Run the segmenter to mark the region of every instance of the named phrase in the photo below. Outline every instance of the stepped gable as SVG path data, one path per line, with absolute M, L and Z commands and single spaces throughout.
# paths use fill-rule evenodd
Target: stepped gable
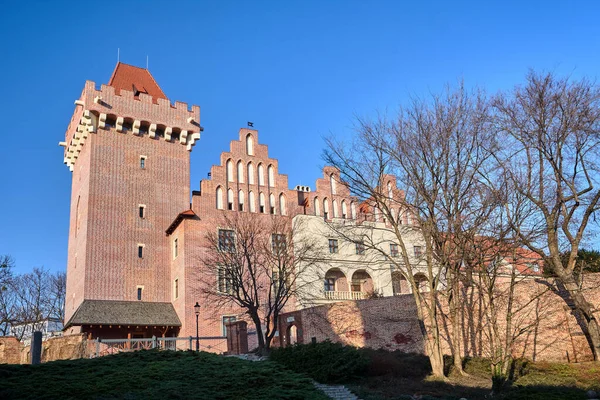
M 145 69 L 131 65 L 118 62 L 109 81 L 108 86 L 115 87 L 115 92 L 118 96 L 122 89 L 134 92 L 134 96 L 139 97 L 139 94 L 144 93 L 152 96 L 154 104 L 157 104 L 157 98 L 168 99 L 149 71 Z

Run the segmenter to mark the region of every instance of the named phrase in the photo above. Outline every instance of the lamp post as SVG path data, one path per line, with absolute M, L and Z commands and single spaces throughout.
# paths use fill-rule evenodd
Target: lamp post
M 197 301 L 196 304 L 194 306 L 194 310 L 196 317 L 196 351 L 199 351 L 199 324 L 198 322 L 200 310 L 201 307 Z

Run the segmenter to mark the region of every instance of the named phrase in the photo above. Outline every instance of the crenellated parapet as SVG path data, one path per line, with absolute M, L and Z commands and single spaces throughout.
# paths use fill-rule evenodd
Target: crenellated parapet
M 104 84 L 97 90 L 94 82 L 86 81 L 83 91 L 79 99 L 75 101 L 75 110 L 66 132 L 65 141 L 58 143 L 65 148 L 64 157 L 64 162 L 72 171 L 80 152 L 89 134 L 96 133 L 98 129 L 114 129 L 116 132 L 141 136 L 147 135 L 149 139 L 162 140 L 183 145 L 190 151 L 200 137 L 201 128 L 200 123 L 200 107 L 195 105 L 189 107 L 187 103 L 176 101 L 174 105 L 167 99 L 159 98 L 155 99 L 147 93 L 136 93 L 122 89 L 116 95 L 115 88 Z

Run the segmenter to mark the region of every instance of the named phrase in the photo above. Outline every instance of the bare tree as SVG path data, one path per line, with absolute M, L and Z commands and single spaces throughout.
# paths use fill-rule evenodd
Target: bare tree
M 268 353 L 277 330 L 280 314 L 289 302 L 302 295 L 302 288 L 297 278 L 308 268 L 313 268 L 319 262 L 321 247 L 317 242 L 309 239 L 297 240 L 297 231 L 301 229 L 301 219 L 292 219 L 282 216 L 261 216 L 244 213 L 224 213 L 219 225 L 227 228 L 216 233 L 210 232 L 206 235 L 208 249 L 202 263 L 208 268 L 203 289 L 206 296 L 218 306 L 226 307 L 233 305 L 241 307 L 255 326 L 257 334 L 259 351 L 264 354 Z
M 597 84 L 584 79 L 578 81 L 547 74 L 530 72 L 525 86 L 517 87 L 510 93 L 497 96 L 494 102 L 496 114 L 495 125 L 505 144 L 504 151 L 497 154 L 498 164 L 503 174 L 496 181 L 498 190 L 504 193 L 505 211 L 514 233 L 523 244 L 540 256 L 551 271 L 565 296 L 566 301 L 582 326 L 595 359 L 600 360 L 600 331 L 597 312 L 587 299 L 577 282 L 575 271 L 578 252 L 589 231 L 590 218 L 595 218 L 600 198 L 599 152 L 600 148 L 600 91 Z M 569 256 L 561 257 L 565 251 Z
M 459 277 L 468 243 L 480 232 L 496 203 L 494 195 L 484 184 L 494 143 L 489 128 L 488 102 L 482 92 L 467 93 L 461 85 L 457 90 L 447 90 L 443 96 L 432 96 L 431 101 L 416 100 L 400 111 L 395 122 L 380 117 L 377 121 L 358 120 L 357 135 L 353 145 L 349 146 L 330 140 L 325 159 L 341 171 L 341 178 L 354 194 L 365 201 L 369 213 L 383 215 L 386 226 L 381 228 L 393 232 L 402 252 L 399 258 L 391 256 L 380 243 L 368 242 L 371 248 L 379 250 L 404 276 L 412 289 L 422 327 L 422 334 L 432 366 L 433 375 L 444 376 L 438 304 L 440 284 L 447 284 L 451 325 L 451 346 L 457 370 L 462 371 L 458 310 L 460 303 Z M 424 251 L 417 258 L 409 251 L 407 238 L 416 233 L 424 243 Z M 390 175 L 396 176 L 405 192 L 395 195 L 385 188 Z M 420 282 L 414 275 L 421 271 L 426 273 L 426 282 Z M 405 225 L 407 215 L 413 220 L 409 226 Z
M 28 325 L 26 329 L 19 329 L 15 331 L 19 340 L 29 331 L 39 330 L 46 319 L 53 318 L 64 319 L 65 282 L 66 275 L 63 271 L 52 274 L 45 268 L 34 268 L 32 272 L 18 275 L 10 275 L 4 279 L 4 283 L 0 292 L 0 332 L 5 335 L 10 333 L 12 327 L 20 325 Z M 12 260 L 8 262 L 4 259 L 7 265 L 13 265 Z
M 10 331 L 10 327 L 13 321 L 14 315 L 14 301 L 13 297 L 14 293 L 11 289 L 13 277 L 12 270 L 14 266 L 14 261 L 10 255 L 0 256 L 0 334 L 4 336 L 8 335 Z

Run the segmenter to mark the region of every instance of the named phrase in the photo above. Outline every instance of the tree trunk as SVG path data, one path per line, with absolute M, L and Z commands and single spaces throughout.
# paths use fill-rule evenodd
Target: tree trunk
M 582 318 L 577 318 L 579 323 L 582 327 L 588 341 L 595 361 L 600 361 L 600 327 L 593 310 L 593 306 L 586 300 L 579 287 L 572 276 L 559 277 L 568 293 L 573 304 L 574 312 Z

